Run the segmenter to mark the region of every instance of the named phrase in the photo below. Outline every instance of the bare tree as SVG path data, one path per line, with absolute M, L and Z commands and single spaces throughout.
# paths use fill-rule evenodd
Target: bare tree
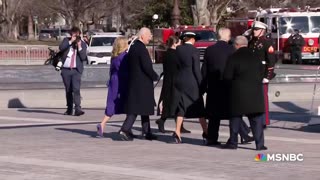
M 194 24 L 197 25 L 204 25 L 209 26 L 211 24 L 210 21 L 210 13 L 208 9 L 208 0 L 197 0 L 194 5 L 191 5 L 193 14 Z
M 23 1 L 21 0 L 3 0 L 1 1 L 0 10 L 0 15 L 1 33 L 1 37 L 3 40 L 12 39 L 16 40 L 17 38 L 19 29 L 18 28 L 18 23 L 20 16 L 21 18 L 21 14 L 20 12 L 23 5 Z
M 194 5 L 192 5 L 193 14 L 195 25 L 210 25 L 216 27 L 219 22 L 223 16 L 225 16 L 227 12 L 227 8 L 233 0 L 196 0 Z

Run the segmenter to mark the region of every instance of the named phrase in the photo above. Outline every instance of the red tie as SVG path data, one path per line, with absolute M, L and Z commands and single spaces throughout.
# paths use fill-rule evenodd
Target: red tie
M 71 59 L 70 68 L 74 68 L 75 61 L 75 57 L 76 53 L 75 49 L 73 49 L 73 53 Z

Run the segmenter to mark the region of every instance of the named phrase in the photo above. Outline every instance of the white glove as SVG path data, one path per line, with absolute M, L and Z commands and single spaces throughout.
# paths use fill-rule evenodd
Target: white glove
M 269 80 L 267 78 L 263 78 L 263 83 L 269 83 Z

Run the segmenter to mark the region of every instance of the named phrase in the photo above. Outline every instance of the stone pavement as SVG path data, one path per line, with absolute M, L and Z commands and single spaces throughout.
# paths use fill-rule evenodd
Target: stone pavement
M 260 152 L 254 151 L 254 144 L 240 145 L 239 150 L 224 150 L 213 147 L 207 147 L 202 145 L 200 126 L 195 119 L 186 120 L 185 126 L 193 132 L 183 135 L 184 144 L 172 144 L 171 133 L 162 134 L 157 132 L 157 128 L 154 122 L 158 117 L 152 116 L 152 129 L 160 138 L 156 141 L 149 141 L 136 139 L 132 142 L 120 141 L 117 133 L 125 116 L 121 115 L 113 117 L 106 129 L 105 138 L 96 138 L 95 125 L 102 118 L 104 110 L 100 108 L 85 109 L 86 115 L 79 117 L 63 116 L 64 109 L 18 109 L 0 110 L 0 180 L 70 180 L 79 179 L 83 180 L 108 179 L 130 179 L 134 180 L 147 179 L 159 179 L 168 180 L 189 179 L 206 180 L 223 179 L 228 180 L 241 179 L 319 179 L 320 155 L 320 128 L 316 126 L 312 127 L 305 127 L 305 122 L 308 121 L 309 115 L 303 112 L 293 113 L 283 109 L 280 114 L 281 107 L 272 104 L 272 126 L 265 131 L 266 144 L 270 150 Z M 304 153 L 304 162 L 257 162 L 253 159 L 259 153 L 267 154 L 278 153 Z M 226 142 L 228 135 L 228 122 L 224 121 L 221 128 L 220 141 Z M 134 134 L 140 134 L 140 120 L 134 124 Z M 166 124 L 167 131 L 173 130 L 174 120 L 168 120 Z
M 153 132 L 158 135 L 159 141 L 149 141 L 136 139 L 132 142 L 120 141 L 117 132 L 126 116 L 122 115 L 113 117 L 107 126 L 104 138 L 96 138 L 95 125 L 103 118 L 106 92 L 105 88 L 86 89 L 83 93 L 85 115 L 80 117 L 64 116 L 64 98 L 62 89 L 20 91 L 2 91 L 0 98 L 2 102 L 8 103 L 8 98 L 19 97 L 16 93 L 22 93 L 20 99 L 27 108 L 0 108 L 0 180 L 63 180 L 128 179 L 132 180 L 149 179 L 177 180 L 184 179 L 208 180 L 223 179 L 227 180 L 270 179 L 310 180 L 319 179 L 320 157 L 320 125 L 307 126 L 310 119 L 319 117 L 309 114 L 311 100 L 312 84 L 291 85 L 276 85 L 271 87 L 269 95 L 271 100 L 270 106 L 272 120 L 271 125 L 265 132 L 265 140 L 269 150 L 260 152 L 254 150 L 254 144 L 242 145 L 236 150 L 224 150 L 214 147 L 205 147 L 201 138 L 202 131 L 196 119 L 189 119 L 185 121 L 186 128 L 191 130 L 192 134 L 183 134 L 183 144 L 172 144 L 173 140 L 171 136 L 174 125 L 174 120 L 167 120 L 166 127 L 169 133 L 163 134 L 159 133 L 155 124 L 156 116 L 151 116 Z M 269 154 L 282 153 L 280 154 L 303 153 L 304 162 L 256 162 L 255 157 L 258 153 Z M 220 132 L 220 141 L 226 142 L 229 135 L 228 121 L 223 121 Z M 141 126 L 139 119 L 134 126 L 134 133 L 139 135 Z M 155 92 L 157 100 L 161 87 L 157 87 Z M 282 94 L 278 97 L 273 96 L 277 90 Z M 318 95 L 315 103 L 317 107 L 320 103 Z

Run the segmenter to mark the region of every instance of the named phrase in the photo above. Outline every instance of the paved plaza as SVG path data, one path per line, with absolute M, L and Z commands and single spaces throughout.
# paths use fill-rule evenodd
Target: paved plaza
M 158 135 L 159 139 L 155 141 L 136 139 L 132 142 L 121 141 L 117 133 L 125 117 L 122 115 L 113 117 L 106 129 L 105 138 L 96 138 L 95 125 L 102 119 L 104 111 L 103 103 L 91 108 L 84 107 L 86 114 L 80 117 L 66 116 L 62 115 L 65 110 L 62 103 L 60 108 L 38 108 L 32 107 L 7 109 L 3 108 L 0 112 L 0 180 L 70 180 L 79 179 L 83 180 L 118 179 L 128 179 L 132 180 L 149 179 L 177 180 L 182 179 L 210 180 L 219 179 L 229 180 L 238 179 L 242 180 L 253 179 L 288 179 L 292 180 L 299 179 L 319 179 L 320 157 L 320 126 L 306 126 L 311 118 L 308 111 L 310 107 L 310 97 L 303 98 L 297 95 L 290 101 L 285 101 L 286 92 L 281 92 L 282 101 L 278 101 L 273 97 L 269 97 L 274 101 L 270 103 L 272 120 L 271 125 L 265 132 L 266 145 L 269 149 L 265 151 L 256 152 L 254 144 L 242 145 L 236 150 L 225 150 L 215 147 L 204 146 L 201 137 L 202 132 L 199 124 L 196 119 L 188 119 L 185 123 L 186 128 L 191 130 L 192 134 L 183 134 L 183 144 L 173 144 L 172 133 L 174 126 L 174 120 L 168 120 L 165 126 L 168 132 L 164 134 L 159 133 L 155 124 L 156 116 L 151 116 L 153 132 Z M 273 161 L 259 162 L 254 160 L 258 153 L 269 154 L 303 154 L 303 162 L 277 162 Z M 228 121 L 223 121 L 220 132 L 220 140 L 225 143 L 229 135 Z M 134 133 L 140 135 L 140 119 L 134 125 Z M 105 101 L 105 90 L 101 90 L 101 102 Z M 45 103 L 44 97 L 33 100 Z M 157 98 L 160 91 L 160 86 L 156 90 Z M 48 105 L 55 102 L 49 98 Z M 288 89 L 300 89 L 294 86 Z M 37 96 L 37 91 L 35 91 L 33 96 Z

